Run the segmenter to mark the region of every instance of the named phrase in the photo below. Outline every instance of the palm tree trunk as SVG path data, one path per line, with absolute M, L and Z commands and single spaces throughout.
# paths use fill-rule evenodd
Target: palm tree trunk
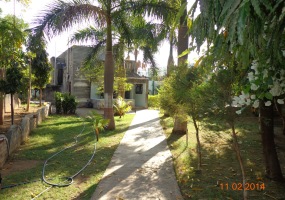
M 266 172 L 266 176 L 271 179 L 277 181 L 284 181 L 277 152 L 276 149 L 274 138 L 274 114 L 273 105 L 267 106 L 266 107 L 264 101 L 260 101 L 259 108 L 260 106 L 260 123 L 262 139 L 263 153 L 265 161 Z
M 182 54 L 184 51 L 188 49 L 189 39 L 187 32 L 188 31 L 187 24 L 187 5 L 186 6 L 182 16 L 180 18 L 180 23 L 178 31 L 178 43 L 177 47 L 178 51 L 178 55 Z M 183 64 L 187 61 L 188 55 L 189 54 L 187 54 L 183 56 L 178 58 L 178 65 Z M 181 6 L 182 5 L 186 3 L 187 4 L 187 0 L 182 0 L 181 2 Z
M 134 53 L 135 59 L 135 63 L 137 63 L 138 51 L 137 47 L 135 47 Z
M 174 127 L 173 128 L 172 133 L 175 134 L 182 134 L 182 135 L 186 134 L 187 130 L 187 121 L 183 120 L 178 117 L 175 117 Z
M 171 67 L 174 65 L 173 50 L 173 34 L 171 34 L 169 40 L 170 45 L 169 54 L 167 66 L 167 76 L 169 76 Z
M 178 50 L 178 55 L 179 55 L 183 52 L 188 49 L 188 45 L 189 41 L 187 33 L 187 25 L 186 21 L 187 15 L 187 5 L 186 6 L 182 16 L 180 18 L 180 24 L 178 32 L 178 46 L 177 44 Z M 172 133 L 179 133 L 186 134 L 187 127 L 187 123 L 184 123 L 176 117 L 175 120 L 174 127 Z M 187 60 L 188 56 L 188 54 L 186 55 L 178 58 L 178 65 L 184 64 Z M 187 4 L 187 0 L 182 0 L 181 3 L 182 6 L 185 2 Z
M 106 50 L 104 68 L 104 104 L 104 117 L 109 120 L 109 125 L 108 123 L 107 129 L 111 130 L 115 129 L 114 113 L 113 108 L 113 94 L 114 74 L 114 63 L 112 49 L 112 37 L 111 22 L 111 18 L 107 16 L 107 33 Z

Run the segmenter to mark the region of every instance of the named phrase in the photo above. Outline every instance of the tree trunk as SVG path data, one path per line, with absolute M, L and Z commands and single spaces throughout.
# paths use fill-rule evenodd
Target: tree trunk
M 137 63 L 138 52 L 139 54 L 137 47 L 135 47 L 134 53 L 135 59 L 135 63 Z
M 114 75 L 114 63 L 112 49 L 112 38 L 111 21 L 110 14 L 108 18 L 107 16 L 107 33 L 106 50 L 104 68 L 104 118 L 109 119 L 109 123 L 107 127 L 108 130 L 114 130 L 115 128 L 114 114 L 113 105 L 113 95 Z
M 40 88 L 39 90 L 40 92 L 39 101 L 39 105 L 41 108 L 42 104 L 42 88 Z
M 243 185 L 243 199 L 245 200 L 249 199 L 248 198 L 247 190 L 245 190 L 246 178 L 244 167 L 241 155 L 240 148 L 238 142 L 238 140 L 234 125 L 232 122 L 230 125 L 232 130 L 232 134 L 234 150 L 235 150 L 240 167 L 242 175 Z
M 125 92 L 126 76 L 126 71 L 124 67 L 119 67 L 118 70 L 118 77 L 117 75 L 118 81 L 117 80 L 118 88 L 118 96 L 121 96 L 124 100 L 125 96 Z
M 29 82 L 28 89 L 27 104 L 27 108 L 26 109 L 28 113 L 29 111 L 30 106 L 31 92 L 31 62 L 30 60 L 29 67 Z
M 180 23 L 178 31 L 178 43 L 177 48 L 178 52 L 178 56 L 184 52 L 184 51 L 188 49 L 189 39 L 187 32 L 188 32 L 187 23 L 187 0 L 182 0 L 181 2 L 181 6 L 186 3 L 186 6 L 183 12 L 183 14 L 180 18 Z M 188 55 L 189 54 L 187 54 L 183 56 L 178 58 L 178 65 L 183 64 L 187 61 Z
M 275 145 L 274 136 L 274 115 L 273 104 L 269 106 L 265 106 L 264 101 L 260 101 L 259 108 L 260 106 L 260 123 L 262 139 L 263 153 L 265 161 L 266 172 L 266 176 L 271 179 L 277 181 L 284 181 L 276 149 Z
M 280 118 L 282 121 L 282 126 L 283 124 L 282 129 L 283 135 L 285 135 L 285 116 L 283 114 L 282 109 L 282 105 L 278 104 L 276 98 L 274 101 L 275 106 Z
M 13 126 L 14 122 L 14 106 L 13 93 L 11 93 L 11 123 Z
M 186 134 L 187 130 L 187 121 L 185 121 L 179 118 L 180 117 L 175 117 L 174 127 L 172 131 L 173 134 L 184 134 L 182 135 Z
M 180 18 L 180 24 L 178 32 L 178 55 L 179 55 L 183 52 L 188 49 L 188 45 L 189 41 L 187 33 L 187 20 L 186 22 L 187 14 L 187 5 L 186 6 L 182 16 Z M 180 133 L 186 134 L 187 124 L 187 123 L 182 122 L 176 117 L 175 119 L 174 128 L 172 132 L 173 133 Z M 178 65 L 184 64 L 187 60 L 188 56 L 188 54 L 186 55 L 178 58 Z M 182 6 L 185 2 L 187 4 L 187 0 L 182 0 L 181 3 Z M 180 123 L 182 124 L 179 124 Z
M 4 105 L 5 95 L 4 93 L 0 93 L 0 125 L 3 125 L 4 123 Z M 0 79 L 4 79 L 4 69 L 0 69 Z
M 4 123 L 4 103 L 5 95 L 2 93 L 0 93 L 0 125 L 3 125 Z
M 195 128 L 196 134 L 197 146 L 197 150 L 198 166 L 198 170 L 201 170 L 202 163 L 202 159 L 201 146 L 199 135 L 199 128 L 197 123 L 197 119 L 196 121 L 195 117 L 192 117 L 193 123 Z
M 167 76 L 169 76 L 171 68 L 174 64 L 173 51 L 173 34 L 171 34 L 169 40 L 170 45 L 169 54 L 167 66 Z

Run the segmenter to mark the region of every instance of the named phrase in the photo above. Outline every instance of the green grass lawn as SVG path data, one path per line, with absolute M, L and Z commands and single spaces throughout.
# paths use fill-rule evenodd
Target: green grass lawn
M 66 147 L 71 145 L 75 142 L 74 138 L 80 133 L 83 127 L 83 120 L 75 116 L 66 116 L 52 115 L 36 129 L 32 132 L 27 143 L 21 146 L 19 150 L 15 153 L 11 159 L 12 162 L 17 160 L 28 161 L 38 161 L 38 164 L 29 169 L 12 173 L 7 176 L 3 177 L 2 186 L 4 186 L 37 180 L 39 181 L 22 185 L 16 187 L 0 190 L 0 199 L 10 200 L 17 200 L 30 199 L 39 194 L 50 186 L 40 181 L 42 174 L 42 170 L 44 162 L 50 156 Z M 54 187 L 43 193 L 38 199 L 59 199 L 63 200 L 78 199 L 90 199 L 96 187 L 109 163 L 114 152 L 135 115 L 127 114 L 121 119 L 115 116 L 116 126 L 116 131 L 108 131 L 100 133 L 100 138 L 97 144 L 97 150 L 94 158 L 88 167 L 74 179 L 74 183 L 67 187 Z M 83 133 L 78 139 L 78 144 L 74 147 L 63 152 L 49 161 L 46 170 L 46 178 L 55 183 L 62 181 L 61 177 L 67 177 L 71 176 L 81 169 L 88 161 L 92 155 L 94 149 L 95 137 L 90 125 L 87 122 Z
M 202 174 L 197 173 L 196 139 L 193 125 L 190 123 L 188 124 L 189 136 L 189 141 L 187 146 L 185 135 L 170 135 L 173 125 L 173 118 L 161 117 L 161 122 L 166 134 L 169 146 L 173 154 L 175 169 L 179 185 L 185 199 L 215 199 L 219 200 L 226 199 L 231 199 L 238 200 L 242 199 L 242 191 L 238 191 L 242 181 L 241 173 L 235 152 L 232 147 L 231 133 L 227 125 L 216 119 L 210 119 L 201 126 L 202 129 L 200 133 L 202 148 Z M 262 153 L 261 137 L 258 128 L 258 118 L 247 116 L 238 120 L 237 125 L 237 129 L 241 151 L 246 173 L 247 183 L 252 185 L 248 191 L 249 199 L 263 200 L 274 199 L 285 200 L 285 187 L 279 183 L 274 182 L 264 178 L 264 171 L 265 171 Z M 265 190 L 260 190 L 260 187 L 264 182 Z M 284 175 L 285 173 L 285 166 L 281 164 Z

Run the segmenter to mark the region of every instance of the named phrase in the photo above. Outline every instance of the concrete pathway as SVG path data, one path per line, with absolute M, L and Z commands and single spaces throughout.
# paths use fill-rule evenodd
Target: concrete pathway
M 115 152 L 109 165 L 104 175 L 91 199 L 94 200 L 174 200 L 179 200 L 183 199 L 180 192 L 175 176 L 173 167 L 172 156 L 169 149 L 159 121 L 158 111 L 150 110 L 141 110 L 136 112 L 136 114 L 128 130 L 125 134 L 120 144 Z

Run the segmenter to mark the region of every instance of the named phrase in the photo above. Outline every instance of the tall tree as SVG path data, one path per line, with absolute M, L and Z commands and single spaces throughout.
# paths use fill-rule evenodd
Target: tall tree
M 178 30 L 178 41 L 177 45 L 178 57 L 178 62 L 177 60 L 178 65 L 183 65 L 187 63 L 188 56 L 188 52 L 184 55 L 183 55 L 188 49 L 189 40 L 187 22 L 187 0 L 181 0 L 182 16 L 181 14 Z M 177 134 L 186 134 L 187 130 L 187 119 L 182 118 L 180 117 L 176 117 L 175 119 L 174 126 L 172 132 L 172 133 Z
M 12 15 L 8 15 L 4 17 L 0 17 L 0 65 L 1 75 L 0 79 L 5 80 L 5 69 L 7 69 L 14 64 L 15 60 L 17 59 L 19 50 L 21 50 L 23 44 L 25 40 L 25 35 L 24 29 L 27 28 L 27 24 L 24 23 L 24 21 Z M 0 124 L 1 126 L 4 122 L 4 93 L 3 93 L 1 94 L 0 95 Z
M 13 126 L 14 122 L 14 94 L 20 91 L 21 84 L 22 84 L 21 80 L 23 76 L 22 72 L 21 71 L 20 66 L 18 62 L 13 61 L 11 64 L 11 66 L 7 69 L 6 74 L 6 80 L 1 80 L 0 88 L 1 88 L 0 90 L 6 94 L 10 94 L 11 98 L 11 123 Z
M 35 54 L 35 55 L 31 60 L 31 65 L 32 73 L 34 74 L 34 78 L 32 83 L 34 87 L 39 88 L 40 92 L 40 101 L 39 106 L 42 106 L 42 92 L 43 88 L 45 88 L 46 84 L 49 83 L 50 79 L 50 73 L 52 69 L 51 65 L 48 59 L 48 55 L 45 49 L 45 42 L 41 36 L 36 34 L 31 33 L 29 38 L 28 45 L 28 50 Z
M 106 47 L 104 67 L 104 96 L 105 100 L 104 113 L 105 118 L 109 119 L 108 129 L 115 129 L 113 105 L 113 95 L 114 73 L 113 45 L 112 28 L 114 26 L 120 27 L 120 29 L 127 29 L 128 28 L 125 17 L 126 13 L 133 12 L 136 14 L 144 15 L 146 14 L 151 15 L 155 14 L 158 18 L 162 18 L 168 15 L 172 11 L 164 1 L 148 0 L 137 1 L 117 0 L 99 0 L 93 3 L 88 0 L 71 0 L 67 2 L 57 1 L 49 6 L 48 10 L 44 11 L 43 15 L 37 19 L 38 26 L 34 29 L 41 32 L 44 31 L 49 35 L 57 34 L 82 21 L 88 19 L 98 27 L 106 27 Z
M 237 1 L 231 0 L 221 1 L 217 0 L 213 1 L 209 0 L 196 0 L 191 10 L 191 15 L 193 15 L 199 4 L 200 7 L 200 13 L 194 22 L 191 32 L 192 37 L 198 48 L 200 48 L 204 42 L 207 42 L 208 46 L 213 45 L 214 49 L 212 53 L 215 54 L 217 59 L 223 57 L 221 49 L 226 48 L 238 62 L 236 69 L 241 74 L 247 74 L 247 80 L 243 90 L 246 94 L 254 94 L 256 99 L 248 99 L 255 107 L 260 107 L 260 120 L 264 158 L 265 160 L 266 176 L 274 180 L 283 181 L 283 177 L 275 146 L 274 137 L 273 109 L 271 108 L 274 98 L 278 98 L 281 104 L 285 101 L 279 96 L 284 94 L 284 81 L 282 77 L 284 73 L 284 55 L 285 39 L 284 22 L 285 17 L 284 13 L 285 1 L 258 1 L 254 0 L 250 1 L 243 0 Z M 240 97 L 236 97 L 236 102 L 239 102 L 240 106 L 244 106 Z

